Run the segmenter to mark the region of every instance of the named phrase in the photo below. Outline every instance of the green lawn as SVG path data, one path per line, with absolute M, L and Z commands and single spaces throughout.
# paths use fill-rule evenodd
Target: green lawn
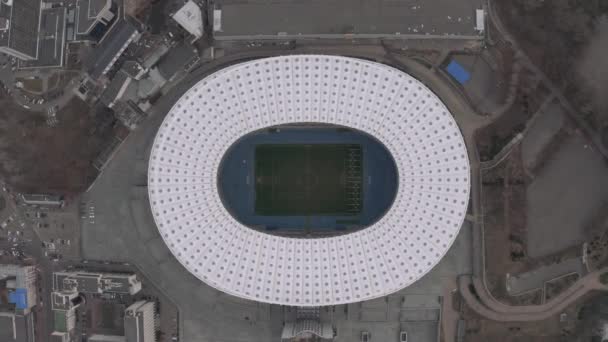
M 317 215 L 355 215 L 362 211 L 362 150 L 360 145 L 354 144 L 263 144 L 255 147 L 255 213 L 259 215 L 276 216 Z

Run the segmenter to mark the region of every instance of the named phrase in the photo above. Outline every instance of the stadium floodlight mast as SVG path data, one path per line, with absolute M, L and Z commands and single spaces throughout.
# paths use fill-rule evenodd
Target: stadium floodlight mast
M 235 296 L 262 302 L 298 306 L 318 306 L 351 303 L 385 296 L 412 284 L 432 269 L 442 258 L 455 240 L 466 214 L 470 188 L 469 162 L 464 140 L 452 115 L 439 98 L 423 84 L 406 73 L 386 65 L 348 57 L 317 55 L 291 55 L 249 61 L 231 66 L 205 77 L 185 93 L 173 106 L 159 129 L 151 150 L 148 179 L 149 195 L 153 216 L 162 237 L 173 254 L 188 271 L 212 287 Z M 398 174 L 398 188 L 393 204 L 384 216 L 374 224 L 361 230 L 334 237 L 306 239 L 277 236 L 254 230 L 238 222 L 223 205 L 217 183 L 218 171 L 223 156 L 233 143 L 248 133 L 264 128 L 288 123 L 325 123 L 353 128 L 372 135 L 385 145 L 394 158 Z

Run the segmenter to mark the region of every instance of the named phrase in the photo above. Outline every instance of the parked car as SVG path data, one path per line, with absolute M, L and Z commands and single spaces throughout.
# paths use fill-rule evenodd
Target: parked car
M 407 337 L 407 333 L 406 331 L 402 331 L 400 332 L 399 341 L 402 342 L 406 342 L 408 341 Z
M 371 333 L 367 331 L 362 331 L 361 334 L 361 342 L 371 342 Z

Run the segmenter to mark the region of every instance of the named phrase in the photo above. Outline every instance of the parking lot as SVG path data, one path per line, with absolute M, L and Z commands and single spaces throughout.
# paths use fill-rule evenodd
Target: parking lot
M 464 0 L 460 1 L 442 0 L 428 0 L 424 1 L 414 0 L 399 1 L 391 0 L 372 0 L 356 2 L 345 0 L 324 0 L 277 2 L 271 2 L 256 0 L 243 1 L 227 0 L 216 1 L 217 7 L 221 9 L 221 20 L 215 18 L 221 29 L 213 34 L 219 40 L 266 38 L 264 39 L 297 37 L 302 38 L 341 38 L 347 35 L 364 38 L 407 37 L 482 38 L 475 28 L 475 9 L 482 8 L 483 0 Z
M 43 248 L 47 257 L 52 260 L 56 260 L 65 258 L 75 260 L 80 259 L 80 222 L 78 212 L 77 203 L 69 203 L 67 207 L 61 208 L 35 207 L 25 207 L 25 216 L 38 235 L 41 241 L 41 248 Z
M 0 183 L 0 256 L 10 261 L 23 261 L 26 257 L 25 249 L 26 245 L 32 241 L 33 233 L 26 225 L 24 220 L 15 202 L 14 195 L 10 190 Z

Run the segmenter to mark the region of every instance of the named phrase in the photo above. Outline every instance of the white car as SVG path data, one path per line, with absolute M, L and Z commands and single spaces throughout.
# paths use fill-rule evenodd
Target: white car
M 405 331 L 401 331 L 399 337 L 399 341 L 402 342 L 406 342 L 408 341 L 407 336 L 407 332 Z

